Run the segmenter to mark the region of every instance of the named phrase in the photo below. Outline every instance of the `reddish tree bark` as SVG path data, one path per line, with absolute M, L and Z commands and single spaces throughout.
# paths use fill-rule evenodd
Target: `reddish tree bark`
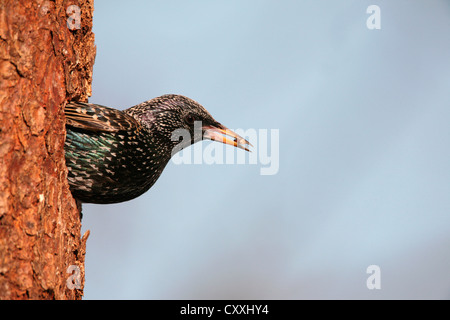
M 95 55 L 94 35 L 92 31 L 93 0 L 52 1 L 0 0 L 0 299 L 79 299 L 83 296 L 84 276 L 84 259 L 87 236 L 81 237 L 81 214 L 69 190 L 64 156 L 65 122 L 63 107 L 68 100 L 85 100 L 91 93 L 92 72 Z M 79 8 L 79 14 L 74 11 L 66 12 L 72 4 Z

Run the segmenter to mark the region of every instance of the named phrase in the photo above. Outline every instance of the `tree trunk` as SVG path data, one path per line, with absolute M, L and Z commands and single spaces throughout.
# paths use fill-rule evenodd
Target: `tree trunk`
M 86 100 L 91 92 L 92 69 L 95 57 L 94 35 L 92 31 L 93 0 L 58 0 L 54 1 L 0 0 L 0 299 L 82 299 L 84 283 L 84 259 L 87 235 L 81 237 L 81 213 L 69 190 L 64 156 L 65 122 L 63 107 L 68 100 Z

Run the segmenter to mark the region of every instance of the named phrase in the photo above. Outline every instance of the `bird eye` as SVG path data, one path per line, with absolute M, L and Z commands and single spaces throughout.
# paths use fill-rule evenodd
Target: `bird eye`
M 196 119 L 194 115 L 190 114 L 188 114 L 185 118 L 186 123 L 190 125 L 194 124 L 194 123 Z

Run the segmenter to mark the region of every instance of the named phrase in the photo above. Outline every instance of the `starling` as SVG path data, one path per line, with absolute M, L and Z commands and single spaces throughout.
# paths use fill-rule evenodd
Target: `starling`
M 79 102 L 70 102 L 65 106 L 66 126 L 65 158 L 68 169 L 68 179 L 72 195 L 82 202 L 106 204 L 127 201 L 137 197 L 144 193 L 155 183 L 173 154 L 179 150 L 203 139 L 214 140 L 249 151 L 247 147 L 250 143 L 218 122 L 196 101 L 180 95 L 163 95 L 132 107 L 123 111 L 95 104 Z M 177 138 L 176 133 L 180 128 L 189 133 L 189 139 Z

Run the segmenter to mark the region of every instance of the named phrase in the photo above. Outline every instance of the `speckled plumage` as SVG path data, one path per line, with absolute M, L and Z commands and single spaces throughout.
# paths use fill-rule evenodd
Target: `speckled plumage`
M 73 196 L 83 202 L 100 203 L 115 203 L 130 200 L 144 193 L 156 182 L 171 157 L 173 148 L 178 145 L 180 149 L 206 137 L 201 133 L 194 131 L 194 121 L 202 121 L 203 131 L 211 128 L 223 134 L 226 128 L 218 122 L 198 103 L 186 97 L 178 95 L 165 95 L 142 103 L 123 111 L 118 110 L 99 105 L 79 102 L 70 102 L 65 107 L 67 135 L 65 144 L 66 164 L 68 168 L 68 178 Z M 174 131 L 181 128 L 188 130 L 191 135 L 191 141 L 173 141 L 171 138 Z M 234 146 L 247 150 L 244 146 L 249 142 L 231 132 Z M 206 138 L 232 144 L 230 141 L 220 140 L 218 133 L 214 132 Z

